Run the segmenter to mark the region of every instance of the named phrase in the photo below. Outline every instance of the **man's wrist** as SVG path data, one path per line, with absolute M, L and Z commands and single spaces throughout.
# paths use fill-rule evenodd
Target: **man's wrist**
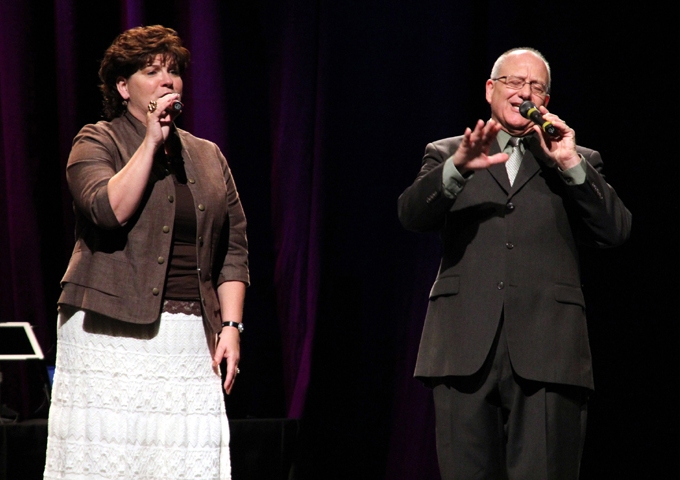
M 557 163 L 557 164 L 560 169 L 560 170 L 565 171 L 573 168 L 577 166 L 581 163 L 582 159 L 582 157 L 576 152 L 574 152 L 574 155 L 567 160 L 568 161 Z
M 459 193 L 463 190 L 467 182 L 474 174 L 474 170 L 467 170 L 464 174 L 456 167 L 452 157 L 446 160 L 443 170 L 443 175 L 442 180 L 445 196 L 452 199 L 455 199 Z
M 567 169 L 562 169 L 562 167 L 558 167 L 561 176 L 565 183 L 572 186 L 584 184 L 587 174 L 586 165 L 586 161 L 584 157 L 579 154 L 579 162 L 571 168 Z

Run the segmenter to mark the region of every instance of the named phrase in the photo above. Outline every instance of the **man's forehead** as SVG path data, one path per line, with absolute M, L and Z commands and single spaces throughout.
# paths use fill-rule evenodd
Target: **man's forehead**
M 521 73 L 522 70 L 526 70 L 527 67 L 534 69 L 539 69 L 547 76 L 548 71 L 544 61 L 538 56 L 532 52 L 524 50 L 512 52 L 505 58 L 501 64 L 501 69 L 504 74 L 514 74 L 513 70 L 517 71 L 517 73 Z

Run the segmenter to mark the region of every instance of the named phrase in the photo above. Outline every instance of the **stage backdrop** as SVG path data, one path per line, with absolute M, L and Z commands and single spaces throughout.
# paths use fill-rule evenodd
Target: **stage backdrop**
M 634 236 L 624 248 L 584 253 L 583 281 L 588 305 L 597 390 L 593 397 L 581 478 L 660 478 L 677 452 L 677 410 L 671 396 L 678 379 L 678 323 L 673 308 L 678 238 L 676 188 L 679 171 L 674 140 L 677 80 L 672 74 L 678 40 L 665 33 L 674 29 L 650 3 L 599 11 L 593 2 L 482 1 L 308 0 L 110 0 L 3 0 L 0 4 L 0 321 L 31 321 L 49 360 L 54 358 L 56 312 L 59 284 L 73 245 L 73 212 L 63 172 L 73 137 L 83 125 L 101 119 L 97 72 L 104 50 L 121 30 L 138 25 L 162 24 L 176 29 L 192 53 L 192 63 L 185 77 L 185 108 L 179 126 L 217 143 L 228 158 L 248 217 L 252 275 L 246 306 L 241 371 L 227 410 L 232 418 L 292 417 L 302 419 L 294 478 L 437 479 L 431 394 L 411 377 L 429 289 L 437 268 L 439 245 L 437 236 L 406 233 L 396 219 L 396 198 L 415 178 L 426 142 L 462 133 L 465 127 L 490 116 L 483 89 L 494 59 L 507 48 L 530 45 L 544 52 L 554 70 L 551 109 L 575 127 L 579 143 L 601 151 L 609 179 L 634 215 Z M 3 363 L 3 392 L 24 418 L 45 415 L 41 394 L 30 386 L 30 367 Z

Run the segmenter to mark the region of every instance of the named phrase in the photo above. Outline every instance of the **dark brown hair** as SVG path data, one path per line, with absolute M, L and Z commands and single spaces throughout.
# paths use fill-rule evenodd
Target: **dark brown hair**
M 153 26 L 137 27 L 126 31 L 120 34 L 106 51 L 99 70 L 99 77 L 102 82 L 100 86 L 103 96 L 104 116 L 109 120 L 121 115 L 125 110 L 125 106 L 116 86 L 117 81 L 121 77 L 127 79 L 136 72 L 150 64 L 158 54 L 162 55 L 165 61 L 175 65 L 181 75 L 190 62 L 190 52 L 182 45 L 182 41 L 175 30 L 158 25 Z

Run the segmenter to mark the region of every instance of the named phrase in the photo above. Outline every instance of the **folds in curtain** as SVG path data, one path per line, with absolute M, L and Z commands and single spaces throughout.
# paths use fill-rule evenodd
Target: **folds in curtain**
M 272 204 L 276 252 L 275 283 L 277 294 L 278 315 L 281 326 L 286 406 L 289 417 L 300 418 L 304 410 L 307 390 L 310 380 L 312 352 L 316 319 L 320 269 L 319 247 L 321 224 L 321 183 L 320 136 L 323 93 L 319 87 L 320 65 L 318 53 L 319 31 L 316 2 L 303 2 L 291 0 L 281 9 L 281 29 L 280 52 L 274 71 L 272 87 L 274 102 L 272 111 L 273 131 Z
M 40 101 L 43 97 L 34 93 L 35 83 L 46 66 L 37 64 L 33 51 L 42 39 L 37 34 L 35 29 L 25 28 L 31 24 L 32 2 L 8 1 L 0 3 L 0 105 L 0 321 L 26 321 L 32 324 L 43 350 L 49 348 L 48 312 L 53 319 L 52 310 L 46 311 L 41 256 L 41 234 L 38 224 L 37 204 L 48 201 L 41 189 L 41 142 L 49 142 L 49 136 L 41 130 L 50 114 L 43 111 Z M 23 418 L 31 415 L 42 400 L 40 391 L 34 392 L 28 382 L 28 368 L 24 362 L 3 362 L 5 392 L 11 391 L 13 398 L 2 398 L 13 408 L 19 411 Z M 41 88 L 50 88 L 49 82 Z

